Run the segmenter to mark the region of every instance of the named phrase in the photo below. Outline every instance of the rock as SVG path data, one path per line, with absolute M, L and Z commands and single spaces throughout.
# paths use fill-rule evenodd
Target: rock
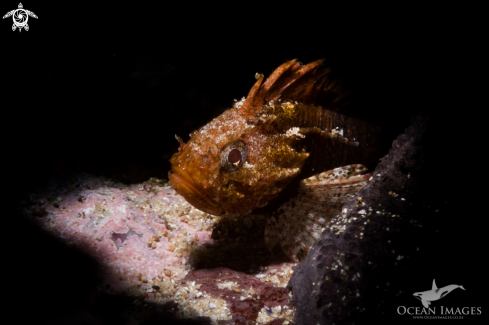
M 417 280 L 409 274 L 410 268 L 418 265 L 419 247 L 425 247 L 438 238 L 435 230 L 438 219 L 435 207 L 443 194 L 435 193 L 441 189 L 437 181 L 443 176 L 439 169 L 439 161 L 434 158 L 435 151 L 432 147 L 434 132 L 429 117 L 421 113 L 414 120 L 412 125 L 393 142 L 393 147 L 377 166 L 369 183 L 350 201 L 343 208 L 343 212 L 332 221 L 312 248 L 307 256 L 295 269 L 287 288 L 293 292 L 293 303 L 296 307 L 296 324 L 338 324 L 358 322 L 364 323 L 371 317 L 373 321 L 381 315 L 395 314 L 396 303 L 400 305 L 399 295 L 412 295 L 410 285 Z M 428 287 L 432 281 L 431 275 L 422 274 L 427 277 Z M 432 208 L 427 208 L 426 200 L 431 200 Z

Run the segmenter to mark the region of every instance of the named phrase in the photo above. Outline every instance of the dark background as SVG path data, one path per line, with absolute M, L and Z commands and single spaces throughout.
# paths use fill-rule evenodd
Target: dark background
M 424 261 L 429 265 L 419 265 L 422 287 L 406 291 L 428 291 L 435 276 L 439 287 L 453 283 L 464 284 L 466 301 L 461 298 L 453 306 L 483 306 L 483 300 L 477 298 L 486 279 L 483 220 L 485 216 L 476 183 L 483 169 L 476 134 L 464 121 L 479 115 L 479 108 L 471 102 L 476 81 L 464 73 L 473 71 L 470 27 L 466 28 L 470 14 L 457 8 L 417 8 L 406 4 L 395 7 L 361 7 L 334 8 L 328 4 L 284 3 L 268 8 L 248 3 L 216 6 L 208 3 L 176 5 L 141 1 L 130 5 L 80 2 L 31 2 L 23 2 L 24 8 L 33 11 L 40 19 L 29 18 L 30 31 L 11 32 L 12 18 L 1 20 L 0 31 L 2 66 L 1 79 L 3 191 L 6 234 L 3 238 L 7 252 L 5 262 L 17 279 L 36 279 L 38 287 L 33 300 L 25 297 L 34 294 L 26 281 L 6 281 L 4 293 L 13 302 L 11 311 L 22 318 L 35 317 L 36 312 L 49 319 L 48 304 L 54 302 L 69 312 L 97 278 L 91 273 L 95 266 L 24 223 L 16 210 L 19 200 L 54 179 L 62 179 L 74 172 L 85 172 L 117 178 L 124 182 L 139 182 L 152 177 L 166 178 L 170 165 L 168 160 L 178 147 L 175 134 L 187 140 L 188 134 L 231 106 L 234 100 L 247 95 L 257 71 L 268 75 L 280 64 L 294 57 L 303 63 L 326 57 L 325 65 L 333 67 L 332 77 L 343 79 L 346 89 L 356 89 L 359 96 L 349 111 L 383 126 L 391 142 L 421 109 L 436 121 L 439 174 L 433 176 L 433 202 L 447 202 L 441 212 L 445 218 L 440 225 L 441 234 L 426 251 Z M 63 281 L 68 281 L 71 275 L 84 279 L 66 292 Z M 18 2 L 8 1 L 1 4 L 2 15 L 18 6 Z

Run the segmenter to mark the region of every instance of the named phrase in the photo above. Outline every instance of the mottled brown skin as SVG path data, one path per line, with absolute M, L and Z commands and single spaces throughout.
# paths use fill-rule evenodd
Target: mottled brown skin
M 333 168 L 356 163 L 373 166 L 380 140 L 380 129 L 366 122 L 348 117 L 332 111 L 342 105 L 344 97 L 339 94 L 339 85 L 327 81 L 328 69 L 318 70 L 322 59 L 303 66 L 292 59 L 278 67 L 262 85 L 264 75 L 260 76 L 243 103 L 228 110 L 194 133 L 186 144 L 182 142 L 178 152 L 171 157 L 172 171 L 169 175 L 172 186 L 196 208 L 214 215 L 246 214 L 257 208 L 265 206 L 276 197 L 292 182 Z

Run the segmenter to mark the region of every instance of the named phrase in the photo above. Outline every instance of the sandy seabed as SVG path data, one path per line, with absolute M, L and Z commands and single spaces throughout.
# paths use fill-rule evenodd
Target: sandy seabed
M 203 212 L 191 206 L 165 181 L 153 178 L 140 184 L 125 185 L 106 178 L 81 174 L 61 183 L 53 182 L 43 190 L 32 194 L 23 203 L 23 210 L 26 216 L 37 225 L 70 246 L 78 248 L 97 261 L 102 270 L 101 292 L 135 298 L 134 303 L 137 309 L 124 311 L 122 317 L 126 324 L 140 324 L 162 310 L 170 317 L 177 319 L 199 319 L 202 323 L 225 324 L 289 324 L 293 321 L 294 309 L 290 304 L 290 297 L 285 288 L 296 264 L 272 256 L 266 249 L 263 238 L 265 217 L 260 215 L 236 216 L 222 219 Z

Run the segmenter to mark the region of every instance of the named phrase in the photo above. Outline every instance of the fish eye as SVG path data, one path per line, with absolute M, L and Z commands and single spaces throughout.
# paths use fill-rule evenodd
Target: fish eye
M 247 148 L 246 143 L 240 140 L 236 140 L 225 145 L 221 150 L 221 155 L 220 153 L 221 161 L 221 167 L 226 171 L 232 171 L 236 170 L 242 166 L 246 160 L 247 156 Z

